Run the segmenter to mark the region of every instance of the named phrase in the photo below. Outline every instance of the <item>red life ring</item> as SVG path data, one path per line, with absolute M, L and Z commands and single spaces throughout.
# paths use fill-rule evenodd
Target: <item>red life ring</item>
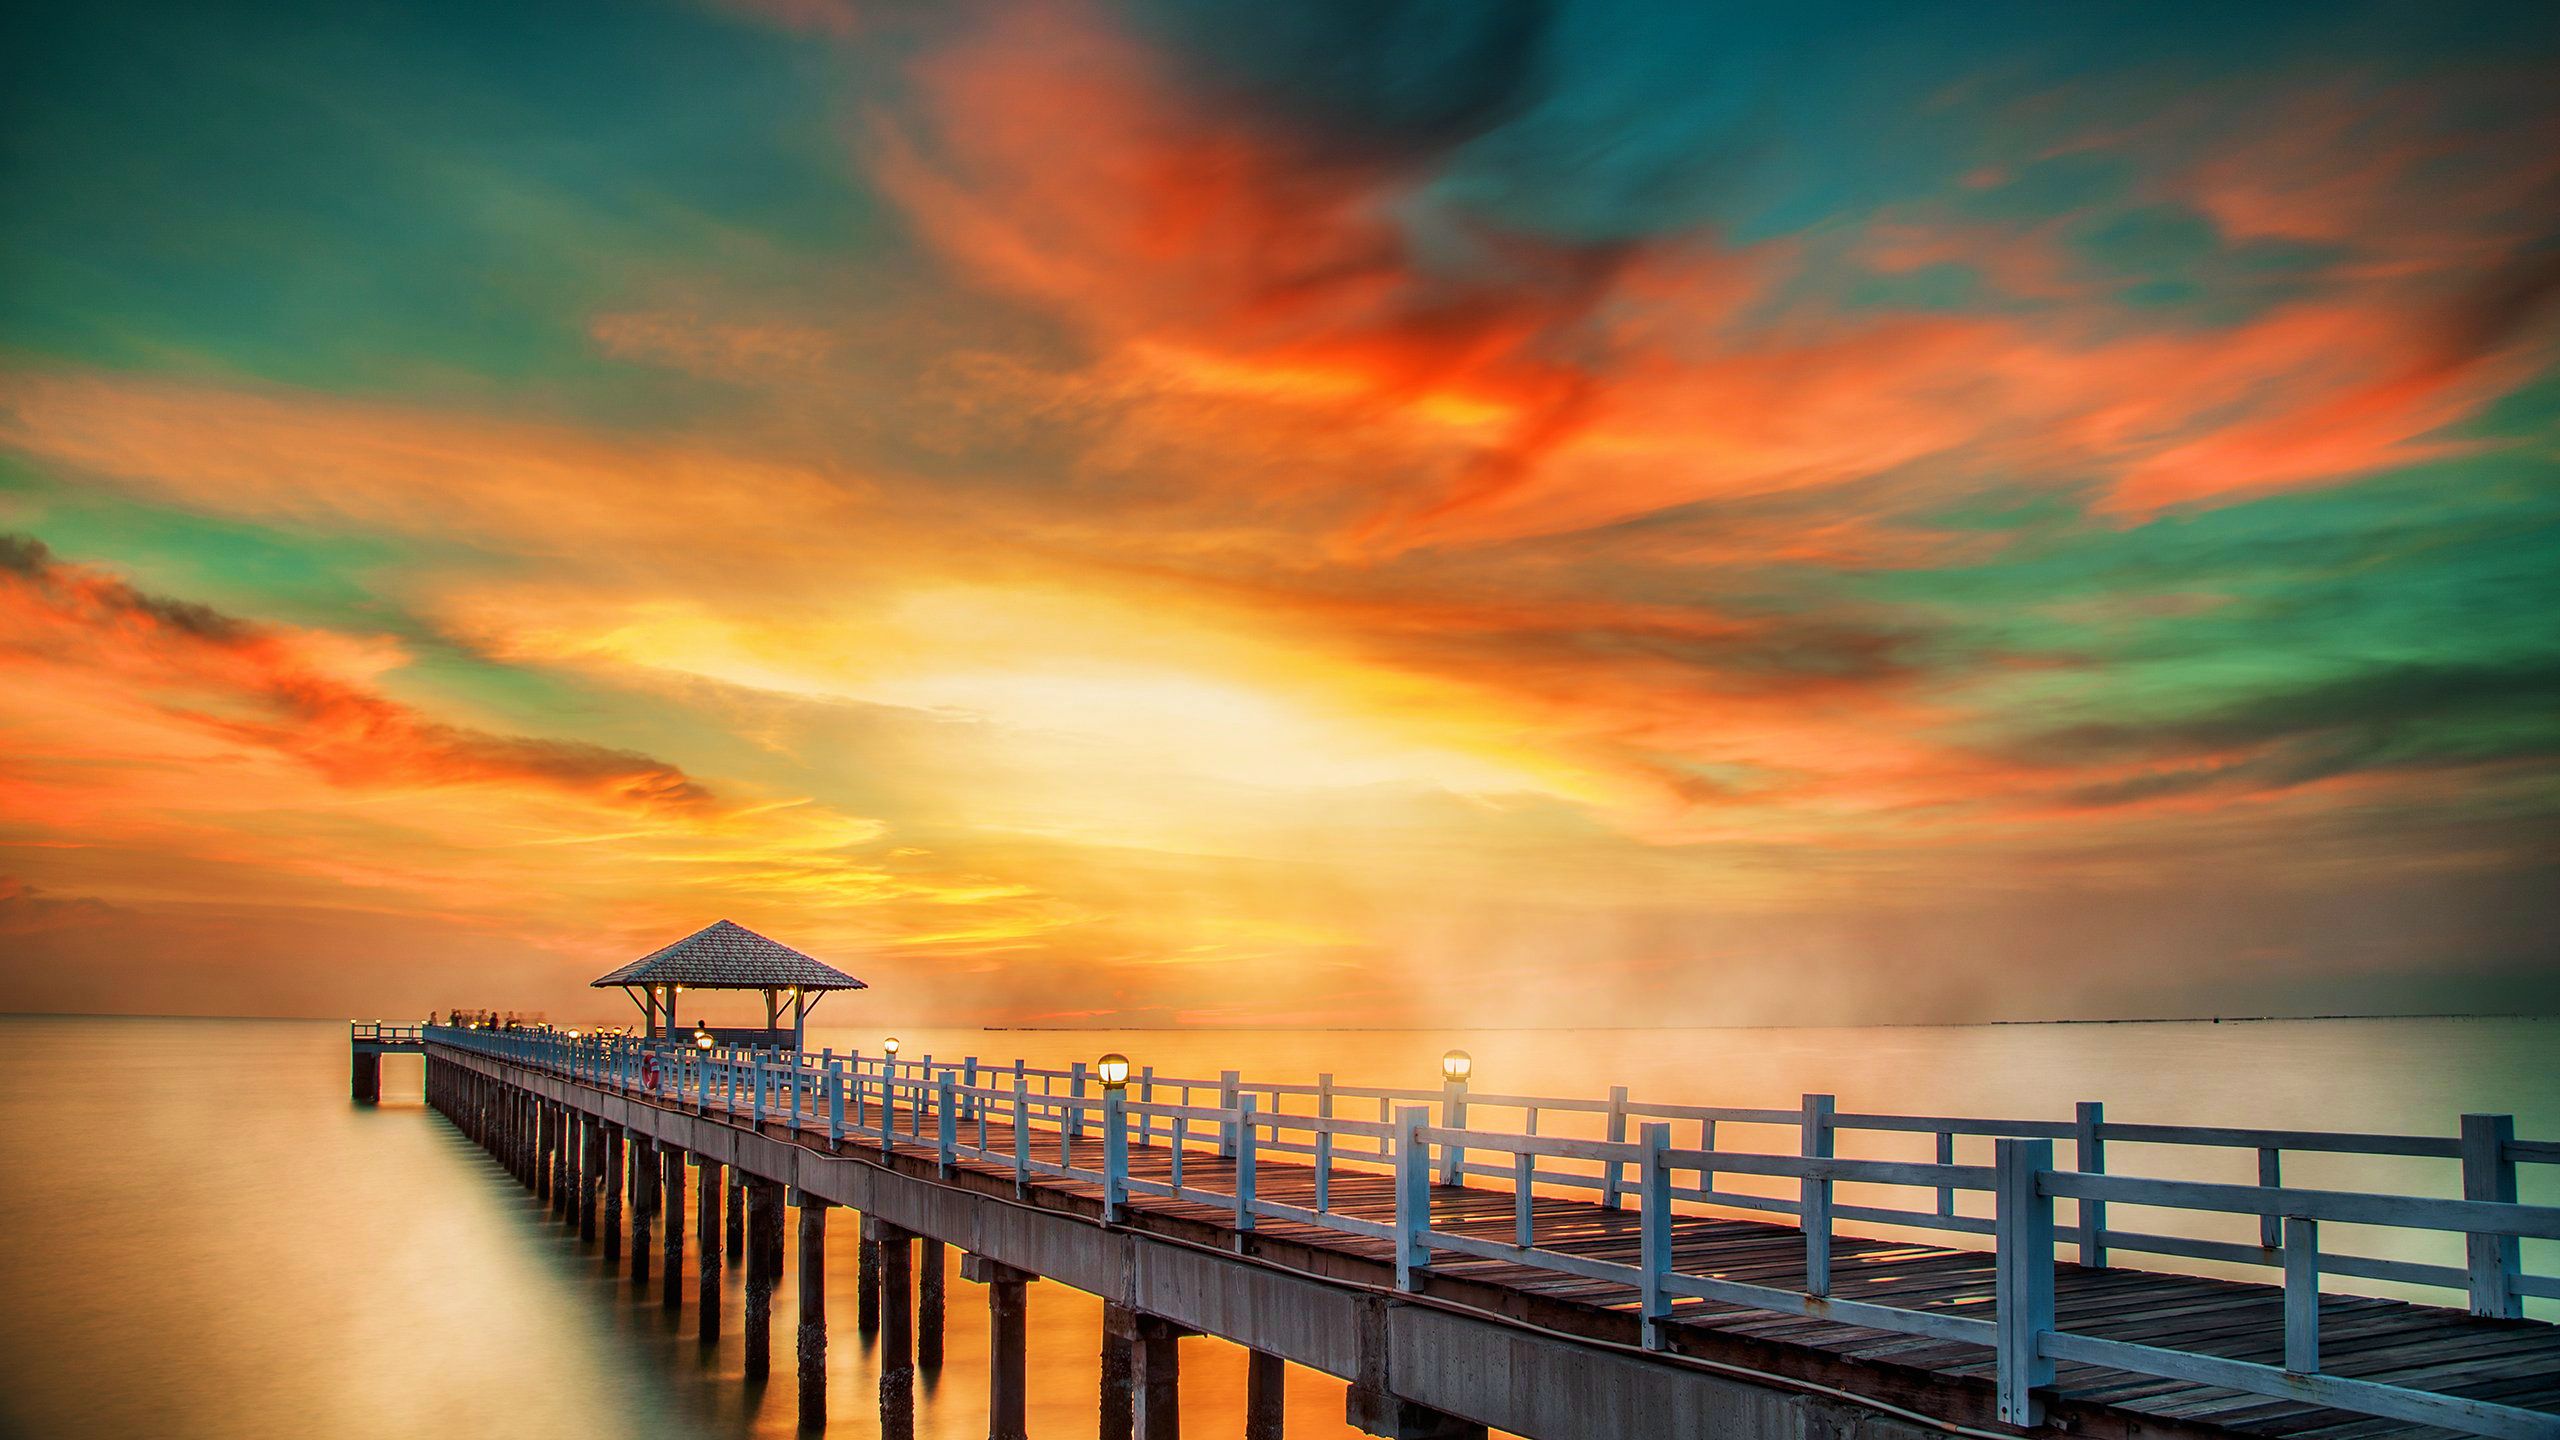
M 660 1072 L 657 1057 L 653 1054 L 643 1057 L 640 1075 L 645 1089 L 656 1090 L 660 1082 Z

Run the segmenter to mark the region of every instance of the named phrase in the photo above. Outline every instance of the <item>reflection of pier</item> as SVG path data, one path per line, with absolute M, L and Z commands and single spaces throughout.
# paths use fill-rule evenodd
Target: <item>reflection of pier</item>
M 744 1187 L 750 1375 L 762 1374 L 786 1194 L 798 1206 L 802 1275 L 822 1275 L 828 1206 L 863 1212 L 864 1306 L 881 1305 L 891 1426 L 908 1383 L 919 1308 L 938 1355 L 940 1299 L 920 1308 L 910 1241 L 961 1246 L 967 1275 L 991 1286 L 995 1436 L 1021 1434 L 1023 1284 L 1044 1276 L 1106 1297 L 1105 1434 L 1172 1435 L 1174 1338 L 1207 1331 L 1249 1347 L 1257 1434 L 1274 1434 L 1280 1364 L 1308 1365 L 1350 1382 L 1350 1417 L 1371 1434 L 1478 1435 L 1487 1424 L 1533 1437 L 1937 1433 L 1949 1425 L 2124 1435 L 2560 1435 L 2560 1327 L 2520 1318 L 2525 1298 L 2560 1296 L 2560 1280 L 2525 1266 L 2519 1240 L 2560 1240 L 2560 1208 L 2514 1204 L 2516 1166 L 2560 1162 L 2560 1143 L 2516 1140 L 2504 1117 L 2467 1116 L 2458 1137 L 2387 1136 L 2122 1124 L 2087 1106 L 2071 1120 L 2015 1122 L 1835 1113 L 1826 1096 L 1785 1111 L 1471 1093 L 1461 1078 L 1441 1092 L 1134 1075 L 1120 1088 L 1098 1072 L 442 1029 L 428 1031 L 429 1098 L 586 1229 L 601 1196 L 610 1256 L 628 1192 L 635 1280 L 645 1280 L 651 1223 L 664 1215 L 668 1302 L 680 1305 L 684 1165 L 695 1162 L 705 1293 L 715 1293 L 721 1199 Z M 2284 1157 L 2328 1153 L 2425 1157 L 2458 1172 L 2463 1200 L 2309 1190 L 2283 1183 Z M 2108 1173 L 2108 1145 L 2124 1160 L 2216 1151 L 2254 1159 L 2261 1184 L 2213 1184 Z M 822 1285 L 802 1284 L 803 1406 L 824 1409 Z M 2323 1275 L 2449 1289 L 2465 1310 L 2321 1291 Z M 2130 1268 L 2137 1253 L 2267 1268 L 2280 1286 Z M 2438 1235 L 2461 1264 L 2371 1256 L 2372 1227 Z M 1895 1133 L 1935 1149 L 1930 1162 L 1840 1158 L 1835 1149 Z
M 423 1025 L 388 1025 L 373 1021 L 351 1023 L 351 1094 L 356 1101 L 377 1102 L 380 1094 L 380 1056 L 386 1053 L 424 1053 Z

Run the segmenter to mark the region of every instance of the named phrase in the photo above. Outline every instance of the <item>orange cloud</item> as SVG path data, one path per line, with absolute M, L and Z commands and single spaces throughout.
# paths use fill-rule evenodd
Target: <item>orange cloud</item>
M 1940 493 L 2028 481 L 2096 491 L 2105 510 L 2124 516 L 2330 482 L 2451 453 L 2429 438 L 2514 387 L 2521 333 L 2446 367 L 2432 353 L 2446 314 L 2472 308 L 2455 262 L 2496 272 L 2531 235 L 2511 223 L 2540 182 L 2507 170 L 2436 186 L 2431 164 L 2456 142 L 2340 93 L 2296 98 L 2317 115 L 2261 117 L 2271 140 L 2226 145 L 2165 183 L 2222 223 L 2229 238 L 2367 239 L 2380 209 L 2437 215 L 2380 248 L 2400 258 L 2342 264 L 2319 294 L 2226 329 L 2166 327 L 2120 308 L 2065 252 L 2063 216 L 2011 227 L 1887 215 L 1848 255 L 1885 273 L 1959 262 L 2042 312 L 1926 316 L 1831 309 L 1795 246 L 1719 249 L 1710 238 L 1574 245 L 1506 231 L 1431 200 L 1398 164 L 1297 147 L 1279 131 L 1198 101 L 1158 56 L 1083 5 L 1012 6 L 916 63 L 911 110 L 873 109 L 864 129 L 872 170 L 938 252 L 979 283 L 1069 318 L 1095 349 L 1082 383 L 1106 398 L 1088 465 L 1183 476 L 1227 508 L 1331 495 L 1333 543 L 1351 558 L 1564 533 L 1684 506 L 1875 481 L 1926 464 Z M 2198 121 L 2184 114 L 2149 127 L 2147 145 Z
M 428 785 L 528 782 L 648 810 L 708 806 L 710 793 L 678 769 L 648 757 L 584 743 L 493 734 L 431 720 L 345 675 L 348 655 L 329 655 L 330 642 L 236 619 L 204 606 L 149 595 L 112 576 L 60 563 L 40 543 L 21 535 L 0 540 L 0 656 L 56 662 L 75 656 L 91 672 L 168 697 L 173 712 L 215 732 L 290 755 L 340 785 Z

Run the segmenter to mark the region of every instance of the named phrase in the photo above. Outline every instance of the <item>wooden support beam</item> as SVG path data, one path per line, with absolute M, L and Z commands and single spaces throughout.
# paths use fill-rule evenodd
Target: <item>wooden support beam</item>
M 726 1256 L 731 1264 L 741 1263 L 744 1255 L 744 1228 L 746 1213 L 743 1176 L 733 1168 L 730 1173 L 728 1183 L 728 1207 L 725 1242 Z
M 724 1191 L 723 1164 L 707 1155 L 697 1155 L 698 1338 L 705 1347 L 716 1344 L 720 1333 L 722 1260 L 721 1255 L 722 1201 Z
M 1392 1440 L 1486 1440 L 1488 1430 L 1486 1426 L 1356 1384 L 1347 1391 L 1346 1418 L 1350 1425 L 1364 1433 Z
M 797 1291 L 799 1310 L 798 1345 L 798 1420 L 803 1432 L 823 1430 L 827 1414 L 825 1267 L 828 1202 L 803 1192 L 798 1196 L 800 1207 Z
M 918 1269 L 917 1362 L 920 1369 L 937 1371 L 942 1363 L 944 1346 L 946 1245 L 940 1240 L 924 1238 L 919 1242 Z
M 1248 1351 L 1245 1414 L 1245 1440 L 1282 1440 L 1284 1425 L 1285 1363 L 1279 1355 L 1257 1350 Z

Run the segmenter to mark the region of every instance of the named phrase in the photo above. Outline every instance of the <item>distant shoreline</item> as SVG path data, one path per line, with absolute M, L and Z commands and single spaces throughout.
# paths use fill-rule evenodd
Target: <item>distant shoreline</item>
M 1749 1031 L 1802 1030 L 1931 1029 L 2064 1026 L 2293 1023 L 2344 1021 L 2456 1020 L 2555 1020 L 2560 1016 L 2537 1013 L 2483 1012 L 2431 1012 L 2423 1013 L 2347 1013 L 2304 1015 L 2176 1016 L 2104 1018 L 2004 1019 L 1965 1021 L 1889 1021 L 1829 1024 L 1795 1023 L 1741 1023 L 1670 1025 L 1583 1025 L 1515 1026 L 1426 1025 L 1378 1026 L 1259 1025 L 975 1026 L 986 1033 L 1072 1033 L 1082 1031 L 1131 1033 L 1276 1030 L 1309 1033 L 1427 1033 L 1453 1031 L 1476 1033 L 1633 1033 L 1714 1030 Z
M 1522 1026 L 1448 1024 L 1383 1026 L 1267 1025 L 980 1025 L 873 1019 L 863 1028 L 896 1027 L 1006 1033 L 1094 1033 L 1283 1032 L 1321 1034 L 1516 1033 L 1672 1033 L 1696 1031 L 1746 1031 L 2006 1028 L 2067 1026 L 2308 1023 L 2313 1022 L 2441 1020 L 2492 1021 L 2555 1021 L 2560 1014 L 2500 1012 L 2428 1012 L 2420 1013 L 2359 1013 L 1976 1020 L 1972 1021 L 1881 1021 L 1862 1023 L 1708 1023 L 1673 1025 L 1568 1025 Z M 0 1019 L 135 1019 L 331 1023 L 332 1017 L 229 1014 L 180 1014 L 149 1012 L 0 1012 Z M 843 1028 L 812 1025 L 812 1030 Z

